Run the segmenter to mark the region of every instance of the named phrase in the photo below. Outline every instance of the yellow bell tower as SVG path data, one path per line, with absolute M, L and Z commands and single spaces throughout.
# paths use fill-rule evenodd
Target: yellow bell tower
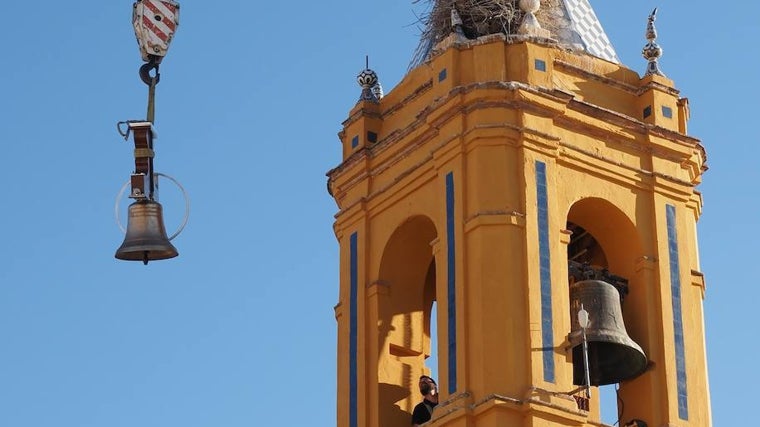
M 659 70 L 654 13 L 650 17 L 644 54 L 649 63 L 644 77 L 621 65 L 587 0 L 513 1 L 510 21 L 484 27 L 481 14 L 495 13 L 486 7 L 470 7 L 475 1 L 434 1 L 414 70 L 383 97 L 375 73 L 368 69 L 359 75 L 362 94 L 339 133 L 344 161 L 329 173 L 328 187 L 339 208 L 334 227 L 340 246 L 340 290 L 335 312 L 338 328 L 337 427 L 408 427 L 413 406 L 421 400 L 416 383 L 430 354 L 437 354 L 441 400 L 428 425 L 438 427 L 601 426 L 598 384 L 617 383 L 620 426 L 703 427 L 711 424 L 702 306 L 706 286 L 699 265 L 696 228 L 703 202 L 696 188 L 705 169 L 706 154 L 698 140 L 687 135 L 688 103 Z M 614 373 L 607 379 L 592 375 L 588 398 L 578 324 L 579 301 L 589 310 L 588 363 L 593 374 L 606 365 Z M 617 361 L 599 336 L 608 332 L 642 362 Z M 600 294 L 577 297 L 577 284 L 602 283 L 611 306 L 603 306 Z M 438 330 L 437 348 L 431 348 L 431 324 Z

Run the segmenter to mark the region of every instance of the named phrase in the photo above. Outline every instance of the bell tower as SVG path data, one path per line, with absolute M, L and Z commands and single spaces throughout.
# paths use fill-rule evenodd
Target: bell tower
M 706 153 L 698 140 L 688 135 L 689 103 L 659 69 L 654 14 L 650 16 L 644 55 L 648 62 L 644 76 L 622 65 L 587 0 L 521 1 L 444 0 L 432 2 L 414 68 L 383 97 L 376 74 L 367 68 L 358 77 L 363 92 L 339 132 L 344 161 L 328 173 L 328 190 L 339 206 L 334 228 L 340 247 L 340 292 L 335 310 L 338 336 L 337 427 L 409 426 L 412 407 L 421 400 L 416 380 L 428 372 L 424 360 L 436 354 L 440 400 L 428 425 L 438 427 L 601 426 L 598 385 L 617 383 L 619 426 L 702 427 L 711 425 L 702 307 L 706 286 L 699 265 L 696 228 L 703 200 L 696 188 L 706 167 Z M 578 314 L 582 305 L 589 322 L 581 329 Z M 431 339 L 431 329 L 437 329 L 437 346 Z

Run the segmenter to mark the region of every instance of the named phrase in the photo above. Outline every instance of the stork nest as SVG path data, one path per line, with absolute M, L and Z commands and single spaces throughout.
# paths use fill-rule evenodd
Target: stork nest
M 511 35 L 516 33 L 524 17 L 524 13 L 519 6 L 519 0 L 413 0 L 413 3 L 423 3 L 427 5 L 427 11 L 419 18 L 422 29 L 420 44 L 415 52 L 411 66 L 413 67 L 425 61 L 436 44 L 452 33 L 452 24 L 451 19 L 452 9 L 456 8 L 463 22 L 462 29 L 467 39 L 473 39 L 492 34 L 500 34 Z M 541 0 L 541 8 L 536 15 L 543 28 L 554 34 L 571 27 L 561 0 Z

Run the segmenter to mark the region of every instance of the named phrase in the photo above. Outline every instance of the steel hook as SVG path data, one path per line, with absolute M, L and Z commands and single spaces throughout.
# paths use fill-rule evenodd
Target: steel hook
M 142 65 L 139 70 L 139 74 L 141 79 L 146 85 L 151 86 L 158 83 L 160 79 L 159 64 L 151 61 Z M 151 76 L 151 71 L 155 69 L 155 76 Z

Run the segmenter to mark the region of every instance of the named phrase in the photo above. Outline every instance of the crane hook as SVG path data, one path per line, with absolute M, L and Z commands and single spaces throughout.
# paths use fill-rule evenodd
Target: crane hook
M 158 83 L 160 79 L 159 67 L 159 63 L 155 59 L 155 57 L 151 56 L 149 61 L 141 66 L 139 70 L 139 74 L 141 79 L 146 85 L 150 86 L 154 85 Z M 151 71 L 155 69 L 155 76 L 151 76 Z

